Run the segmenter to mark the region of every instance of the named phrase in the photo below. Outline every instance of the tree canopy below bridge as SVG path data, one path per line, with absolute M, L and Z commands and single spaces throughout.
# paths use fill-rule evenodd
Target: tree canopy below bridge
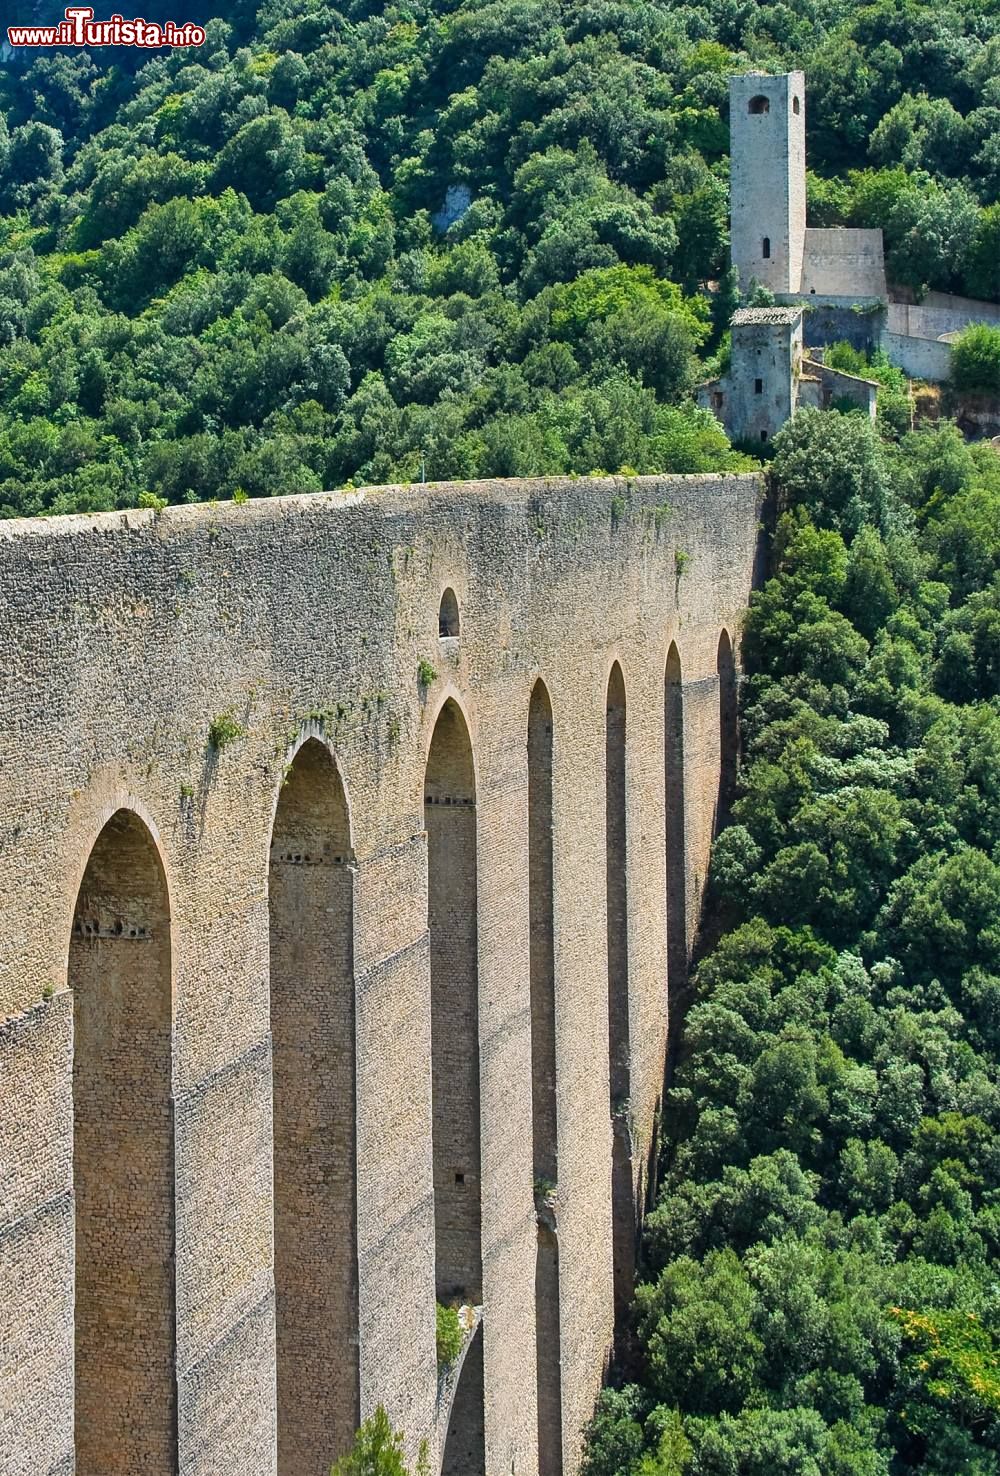
M 752 599 L 744 636 L 743 768 L 732 823 L 715 842 L 711 889 L 727 930 L 698 968 L 672 1087 L 665 1098 L 662 1189 L 645 1226 L 643 1278 L 632 1314 L 634 1344 L 624 1386 L 606 1392 L 591 1430 L 585 1476 L 988 1476 L 1000 1461 L 1000 972 L 1000 460 L 992 446 L 968 447 L 952 427 L 885 445 L 861 418 L 804 411 L 776 438 L 774 466 L 781 506 L 770 579 Z

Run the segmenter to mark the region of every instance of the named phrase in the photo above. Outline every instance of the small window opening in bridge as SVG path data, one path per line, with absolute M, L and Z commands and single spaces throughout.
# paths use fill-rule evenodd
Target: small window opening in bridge
M 765 236 L 762 242 L 762 255 L 763 259 L 769 259 L 771 255 L 771 245 L 770 238 Z
M 455 1185 L 464 1185 L 465 1181 L 465 1174 L 462 1172 L 455 1172 Z
M 748 107 L 748 112 L 753 115 L 760 115 L 769 113 L 770 104 L 768 98 L 763 95 L 757 95 L 750 100 Z
M 439 609 L 439 638 L 457 638 L 460 633 L 460 619 L 458 602 L 454 590 L 449 587 L 443 593 Z
M 763 393 L 763 379 L 759 377 L 755 379 L 755 394 L 759 395 Z
M 760 438 L 761 442 L 766 442 L 768 439 L 768 430 L 761 430 L 760 434 Z
M 799 115 L 801 110 L 800 98 L 797 95 L 793 97 L 793 112 L 795 115 Z
M 816 290 L 815 286 L 810 288 L 810 292 L 813 296 L 814 295 L 816 294 Z

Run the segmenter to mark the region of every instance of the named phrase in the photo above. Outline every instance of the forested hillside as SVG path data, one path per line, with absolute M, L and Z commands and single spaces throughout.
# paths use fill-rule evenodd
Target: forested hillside
M 329 5 L 320 0 L 241 0 L 207 22 L 205 47 L 152 58 L 118 50 L 9 55 L 0 86 L 0 507 L 7 514 L 112 507 L 154 497 L 176 500 L 307 490 L 359 481 L 603 470 L 693 470 L 738 465 L 714 422 L 691 407 L 687 391 L 716 349 L 733 294 L 723 289 L 712 316 L 701 286 L 726 277 L 727 74 L 745 66 L 807 69 L 812 223 L 883 224 L 898 280 L 995 296 L 1000 286 L 1000 16 L 986 6 L 811 0 L 793 7 L 743 0 L 672 6 L 648 0 L 501 0 L 495 4 Z M 56 18 L 28 0 L 15 19 Z M 150 19 L 173 12 L 163 4 L 142 7 Z
M 951 427 L 884 446 L 860 417 L 804 411 L 776 438 L 775 470 L 781 503 L 772 577 L 753 599 L 745 633 L 744 769 L 732 824 L 715 843 L 712 891 L 730 929 L 699 967 L 677 1072 L 665 1103 L 664 1181 L 645 1233 L 645 1278 L 633 1313 L 639 1341 L 633 1384 L 605 1395 L 592 1435 L 585 1476 L 994 1476 L 1000 1466 L 1000 619 L 1000 460 L 992 446 L 968 447 Z

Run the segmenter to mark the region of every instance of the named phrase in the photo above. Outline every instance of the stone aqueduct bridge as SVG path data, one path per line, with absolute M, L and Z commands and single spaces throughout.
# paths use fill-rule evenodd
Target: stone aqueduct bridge
M 0 1472 L 13 1476 L 321 1476 L 377 1401 L 448 1476 L 571 1476 L 613 1339 L 615 1297 L 626 1296 L 664 1060 L 668 965 L 684 967 L 719 802 L 734 751 L 732 641 L 754 577 L 762 488 L 756 476 L 511 482 L 422 487 L 0 524 Z M 434 1295 L 475 1306 L 459 1373 L 438 1383 Z

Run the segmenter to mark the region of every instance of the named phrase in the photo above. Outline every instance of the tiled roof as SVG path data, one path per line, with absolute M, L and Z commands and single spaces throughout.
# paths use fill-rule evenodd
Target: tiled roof
M 794 325 L 802 313 L 802 307 L 769 306 L 737 309 L 732 315 L 731 322 L 732 327 L 767 325 Z

